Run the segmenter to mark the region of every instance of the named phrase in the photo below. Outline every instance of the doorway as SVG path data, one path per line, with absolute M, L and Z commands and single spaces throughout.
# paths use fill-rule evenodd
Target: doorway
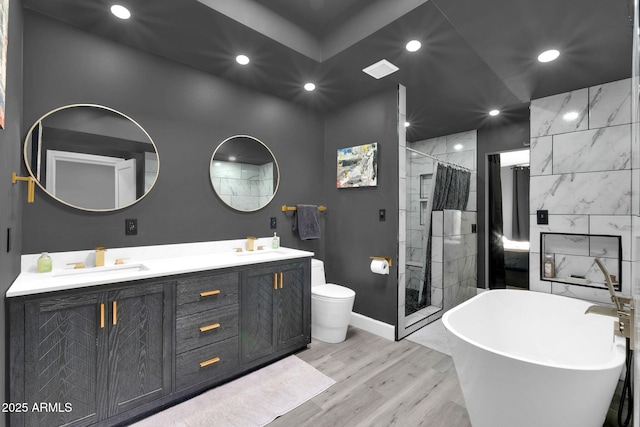
M 486 218 L 486 246 L 485 269 L 486 273 L 485 282 L 488 289 L 529 289 L 529 157 L 530 151 L 528 149 L 487 154 L 487 184 L 485 200 Z

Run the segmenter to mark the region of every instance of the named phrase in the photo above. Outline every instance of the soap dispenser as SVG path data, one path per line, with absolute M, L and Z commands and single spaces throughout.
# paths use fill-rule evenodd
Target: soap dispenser
M 52 272 L 52 260 L 48 253 L 49 252 L 42 252 L 41 256 L 38 258 L 37 263 L 37 269 L 38 273 Z
M 279 236 L 277 236 L 276 232 L 274 232 L 274 236 L 272 240 L 272 249 L 278 249 L 280 246 L 280 240 Z

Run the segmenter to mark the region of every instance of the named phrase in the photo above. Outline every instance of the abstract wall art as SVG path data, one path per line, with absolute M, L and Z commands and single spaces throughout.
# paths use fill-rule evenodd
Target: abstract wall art
M 337 151 L 337 188 L 368 187 L 373 186 L 377 186 L 378 166 L 378 148 L 377 143 L 371 143 L 357 146 L 339 149 Z

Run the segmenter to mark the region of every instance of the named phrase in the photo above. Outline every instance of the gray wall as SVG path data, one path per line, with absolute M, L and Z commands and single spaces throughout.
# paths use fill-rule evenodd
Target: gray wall
M 512 114 L 504 117 L 494 125 L 478 128 L 477 161 L 477 185 L 478 243 L 477 276 L 479 288 L 485 288 L 485 234 L 486 220 L 485 216 L 486 182 L 486 155 L 504 151 L 508 151 L 529 148 L 523 144 L 529 142 L 530 125 L 529 120 L 529 109 L 525 108 Z
M 325 179 L 324 184 L 328 210 L 326 216 L 326 269 L 327 281 L 350 287 L 356 292 L 354 312 L 394 325 L 397 319 L 397 282 L 398 214 L 398 91 L 394 89 L 377 94 L 333 113 L 325 119 Z M 340 189 L 336 188 L 336 159 L 337 149 L 359 145 L 378 142 L 378 187 L 369 187 Z M 391 256 L 394 262 L 389 275 L 376 275 L 370 272 L 370 255 Z M 386 209 L 386 222 L 378 221 L 378 209 Z
M 19 272 L 20 264 L 22 224 L 20 220 L 22 200 L 26 200 L 26 183 L 12 184 L 10 179 L 12 171 L 21 172 L 21 153 L 20 148 L 23 98 L 22 91 L 22 40 L 23 12 L 21 2 L 17 0 L 11 0 L 9 7 L 9 44 L 7 54 L 7 71 L 5 123 L 5 129 L 0 131 L 0 191 L 0 293 L 2 297 Z M 0 402 L 7 402 L 8 376 L 6 337 L 8 323 L 6 305 L 3 298 L 0 308 L 0 318 L 2 322 L 0 329 L 0 385 Z M 6 248 L 7 229 L 11 230 L 10 252 Z M 3 414 L 0 418 L 0 426 L 8 425 L 7 414 Z
M 23 206 L 23 253 L 89 249 L 97 245 L 116 247 L 163 244 L 240 238 L 248 235 L 267 236 L 273 233 L 269 228 L 269 217 L 276 216 L 282 245 L 311 250 L 323 256 L 324 240 L 303 242 L 291 233 L 291 214 L 285 216 L 280 209 L 282 204 L 319 203 L 324 173 L 322 164 L 323 120 L 318 114 L 278 98 L 248 90 L 184 65 L 99 37 L 25 9 L 24 54 L 24 93 L 25 101 L 22 136 L 39 117 L 53 108 L 72 103 L 95 103 L 114 108 L 130 116 L 144 127 L 157 145 L 160 161 L 160 173 L 156 185 L 146 197 L 134 206 L 113 213 L 89 213 L 69 208 L 59 203 L 37 188 L 35 204 Z M 249 134 L 265 142 L 275 154 L 281 169 L 281 185 L 275 198 L 269 206 L 255 213 L 242 213 L 229 209 L 217 197 L 209 181 L 209 161 L 214 150 L 221 141 L 234 134 Z M 124 223 L 126 218 L 138 218 L 138 236 L 125 236 Z

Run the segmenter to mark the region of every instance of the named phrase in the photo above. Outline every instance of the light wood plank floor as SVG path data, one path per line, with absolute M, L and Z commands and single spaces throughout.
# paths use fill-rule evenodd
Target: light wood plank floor
M 453 362 L 451 357 L 407 340 L 393 342 L 354 327 L 349 327 L 346 341 L 338 344 L 328 344 L 314 339 L 309 348 L 295 355 L 338 382 L 324 392 L 290 412 L 274 420 L 268 427 L 314 426 L 359 427 L 391 426 L 414 427 L 420 426 L 439 427 L 464 427 L 471 426 Z M 618 389 L 604 427 L 617 426 L 615 409 L 617 409 Z
M 338 382 L 321 394 L 271 423 L 269 427 L 312 426 L 401 426 L 405 427 L 422 426 L 436 427 L 471 426 L 451 357 L 407 340 L 393 342 L 356 328 L 349 327 L 347 340 L 338 344 L 328 344 L 313 339 L 309 349 L 299 352 L 297 356 Z

